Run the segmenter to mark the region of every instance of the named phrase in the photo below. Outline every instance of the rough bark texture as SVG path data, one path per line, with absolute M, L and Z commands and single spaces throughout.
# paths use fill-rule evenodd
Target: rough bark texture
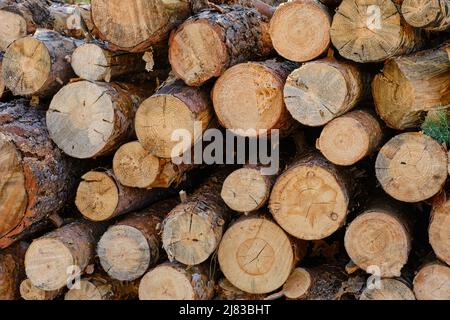
M 28 244 L 21 242 L 7 249 L 0 252 L 0 300 L 18 300 L 20 297 L 19 291 L 19 287 L 21 282 L 25 277 L 24 266 L 24 258 L 25 254 Z
M 450 2 L 447 0 L 404 0 L 402 4 L 402 14 L 407 23 L 415 27 L 422 28 L 431 31 L 444 31 L 450 28 Z

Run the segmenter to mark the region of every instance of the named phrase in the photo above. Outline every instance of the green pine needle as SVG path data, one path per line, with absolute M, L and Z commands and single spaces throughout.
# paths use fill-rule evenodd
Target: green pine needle
M 422 125 L 422 129 L 423 133 L 433 138 L 442 144 L 450 145 L 450 135 L 448 115 L 446 110 L 438 110 L 436 111 L 429 112 Z

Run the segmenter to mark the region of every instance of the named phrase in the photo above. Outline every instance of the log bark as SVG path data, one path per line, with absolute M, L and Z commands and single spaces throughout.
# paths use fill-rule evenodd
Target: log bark
M 22 280 L 25 278 L 25 274 L 23 264 L 25 254 L 28 244 L 21 242 L 7 249 L 0 252 L 0 300 L 18 300 L 20 297 L 19 290 L 19 286 Z
M 208 300 L 213 297 L 214 289 L 214 280 L 207 270 L 206 265 L 193 266 L 188 268 L 178 263 L 164 263 L 149 271 L 141 280 L 139 288 L 139 300 Z
M 138 0 L 131 3 L 118 0 L 91 0 L 92 19 L 102 39 L 111 43 L 110 48 L 134 52 L 141 52 L 146 51 L 149 47 L 166 39 L 170 31 L 190 15 L 191 9 L 189 1 L 183 1 L 179 0 L 168 2 L 157 0 L 148 1 L 144 0 Z
M 54 94 L 75 75 L 67 58 L 71 56 L 76 47 L 76 41 L 72 38 L 64 37 L 54 31 L 40 30 L 32 36 L 21 38 L 16 40 L 10 44 L 5 53 L 3 63 L 3 77 L 5 84 L 11 91 L 15 95 L 27 96 L 48 97 Z
M 238 6 L 229 6 L 221 5 L 219 11 L 215 9 L 205 10 L 189 18 L 170 35 L 169 59 L 175 74 L 190 86 L 200 86 L 211 78 L 218 77 L 228 68 L 239 63 L 267 55 L 272 49 L 268 27 L 267 18 L 263 16 L 255 9 Z
M 442 264 L 438 262 L 434 262 L 426 265 L 419 270 L 414 279 L 414 284 L 413 282 L 415 297 L 416 295 L 417 300 L 450 300 L 450 267 L 446 265 Z
M 225 71 L 215 84 L 212 93 L 213 104 L 217 116 L 222 126 L 233 131 L 233 133 L 241 136 L 256 137 L 260 134 L 260 130 L 266 130 L 269 132 L 274 129 L 280 129 L 284 132 L 288 132 L 292 128 L 293 122 L 286 108 L 282 95 L 282 91 L 288 75 L 297 65 L 289 61 L 273 60 L 269 60 L 262 62 L 249 62 L 236 65 Z
M 140 88 L 130 84 L 118 83 L 108 83 L 80 81 L 68 85 L 61 89 L 52 99 L 47 115 L 47 125 L 52 140 L 67 154 L 72 157 L 81 159 L 94 158 L 112 153 L 123 143 L 128 141 L 134 134 L 134 119 L 139 103 L 151 94 L 151 88 L 144 87 Z
M 109 228 L 103 235 L 98 244 L 97 251 L 101 265 L 110 277 L 122 281 L 131 281 L 139 278 L 147 272 L 148 268 L 154 266 L 160 257 L 161 238 L 160 234 L 162 219 L 179 203 L 174 199 L 170 199 L 159 202 L 140 212 L 129 215 L 124 219 Z
M 296 243 L 289 238 L 284 231 L 268 218 L 257 215 L 252 215 L 238 220 L 226 231 L 220 244 L 218 252 L 218 257 L 220 268 L 227 279 L 236 287 L 245 292 L 253 294 L 262 294 L 269 293 L 281 287 L 288 278 L 299 258 L 299 251 L 305 248 L 305 243 Z
M 350 166 L 355 164 L 364 158 L 374 154 L 379 148 L 383 140 L 383 127 L 381 122 L 370 110 L 357 110 L 348 113 L 333 120 L 324 127 L 318 140 L 316 146 L 329 161 L 337 165 L 344 166 Z
M 414 293 L 410 287 L 401 280 L 393 279 L 379 279 L 381 288 L 365 288 L 359 300 L 416 300 Z
M 399 5 L 393 0 L 343 0 L 337 10 L 333 20 L 330 32 L 332 42 L 342 56 L 347 59 L 362 63 L 373 62 L 379 62 L 398 55 L 408 54 L 424 46 L 424 37 L 420 29 L 415 29 L 407 24 L 402 18 Z
M 443 108 L 450 103 L 450 63 L 446 49 L 450 48 L 450 43 L 447 43 L 436 49 L 427 50 L 390 60 L 385 65 L 383 71 L 374 78 L 372 85 L 372 91 L 377 111 L 381 118 L 392 128 L 402 130 L 419 126 L 425 113 L 432 110 Z
M 0 248 L 4 248 L 24 236 L 32 232 L 37 225 L 51 214 L 56 213 L 62 209 L 74 191 L 79 168 L 77 163 L 65 157 L 59 149 L 52 143 L 45 126 L 44 114 L 34 108 L 29 108 L 24 100 L 17 100 L 12 102 L 0 104 L 0 200 Z
M 84 221 L 79 221 L 64 226 L 41 237 L 34 240 L 28 249 L 25 256 L 25 267 L 27 276 L 35 287 L 48 291 L 57 290 L 71 283 L 85 272 L 86 267 L 92 262 L 95 255 L 95 246 L 105 227 L 101 224 L 96 224 Z
M 358 102 L 362 99 L 369 86 L 366 82 L 368 77 L 355 65 L 344 61 L 340 61 L 329 58 L 307 63 L 295 70 L 288 76 L 284 90 L 284 98 L 287 108 L 293 117 L 295 119 L 302 124 L 309 126 L 323 126 L 335 118 L 346 113 L 356 106 Z
M 224 203 L 220 196 L 220 192 L 223 181 L 229 170 L 224 170 L 217 173 L 211 177 L 184 202 L 175 207 L 167 216 L 164 220 L 162 236 L 163 246 L 170 261 L 176 260 L 186 265 L 197 265 L 208 259 L 216 249 L 221 241 L 224 230 L 230 211 Z
M 202 136 L 205 130 L 209 127 L 214 116 L 211 100 L 208 95 L 209 93 L 206 88 L 194 88 L 187 86 L 181 81 L 169 81 L 161 86 L 154 95 L 149 98 L 142 103 L 137 111 L 135 123 L 136 127 L 136 133 L 139 141 L 144 148 L 154 155 L 163 158 L 170 158 L 181 155 L 192 147 Z M 192 138 L 191 144 L 185 143 L 182 148 L 173 149 L 180 144 L 179 141 L 173 141 L 172 136 L 176 131 L 187 130 Z M 196 128 L 197 121 L 201 123 L 201 128 Z
M 430 137 L 420 133 L 404 133 L 396 136 L 383 146 L 378 155 L 375 166 L 377 178 L 386 193 L 398 200 L 405 202 L 419 202 L 430 198 L 439 192 L 444 185 L 448 174 L 447 165 L 448 161 L 448 157 L 442 146 L 437 141 Z
M 437 199 L 433 199 L 433 203 L 428 231 L 429 237 L 429 241 L 437 258 L 446 263 L 450 266 L 450 236 L 449 238 L 450 230 L 450 202 L 448 190 L 446 192 L 442 192 L 440 196 L 436 196 Z
M 450 28 L 450 3 L 446 0 L 404 0 L 402 4 L 402 14 L 407 23 L 415 27 L 422 28 L 431 31 L 444 31 Z
M 119 183 L 111 170 L 101 170 L 96 171 L 91 171 L 82 176 L 82 180 L 78 187 L 76 195 L 75 204 L 84 217 L 92 221 L 106 221 L 118 216 L 131 212 L 142 209 L 153 203 L 163 199 L 169 195 L 171 191 L 163 189 L 150 189 L 152 190 L 130 188 L 123 186 Z
M 62 292 L 64 290 L 60 289 L 51 291 L 47 291 L 36 287 L 32 283 L 30 279 L 26 279 L 21 282 L 20 287 L 20 294 L 22 298 L 23 299 L 29 301 L 36 301 L 53 300 L 59 296 Z
M 283 57 L 292 61 L 303 62 L 315 59 L 327 51 L 331 43 L 330 36 L 330 30 L 332 17 L 327 7 L 315 0 L 297 0 L 284 3 L 278 6 L 270 22 L 270 34 L 273 45 L 276 51 Z
M 303 156 L 292 164 L 277 180 L 273 188 L 269 204 L 269 208 L 274 218 L 282 228 L 290 234 L 300 239 L 307 240 L 319 240 L 329 236 L 344 225 L 348 213 L 353 187 L 349 178 L 343 170 L 338 168 L 319 154 L 310 153 Z

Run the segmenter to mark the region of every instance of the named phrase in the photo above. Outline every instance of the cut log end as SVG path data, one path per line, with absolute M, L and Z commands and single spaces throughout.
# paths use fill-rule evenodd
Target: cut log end
M 414 278 L 414 292 L 418 300 L 450 300 L 450 267 L 437 263 L 433 263 L 422 268 Z
M 7 47 L 14 41 L 27 35 L 27 23 L 25 19 L 19 14 L 18 14 L 4 10 L 0 10 L 0 51 L 6 51 Z
M 20 283 L 20 291 L 21 297 L 25 300 L 32 300 L 39 301 L 48 300 L 52 300 L 58 296 L 61 292 L 61 290 L 58 290 L 48 291 L 40 289 L 33 285 L 30 279 L 26 279 Z
M 286 282 L 283 287 L 283 294 L 289 299 L 297 299 L 295 300 L 301 299 L 307 295 L 312 284 L 312 278 L 310 274 L 307 269 L 301 268 L 296 268 L 291 274 Z
M 404 0 L 401 7 L 402 14 L 407 23 L 418 28 L 424 28 L 431 31 L 442 31 L 450 27 L 450 12 L 444 8 L 450 8 L 450 4 L 448 2 L 439 0 Z
M 83 79 L 94 81 L 100 81 L 106 79 L 111 76 L 107 74 L 110 72 L 109 63 L 107 58 L 103 49 L 97 45 L 88 43 L 78 47 L 72 54 L 71 63 L 72 67 L 77 75 Z
M 70 289 L 64 296 L 64 300 L 71 300 L 92 301 L 109 300 L 113 295 L 112 288 L 106 284 L 102 284 L 98 285 L 88 280 L 80 280 L 76 287 Z
M 437 257 L 443 261 L 450 265 L 450 201 L 447 201 L 442 204 L 433 208 L 430 226 L 429 227 L 429 241 Z
M 360 297 L 360 300 L 416 300 L 413 291 L 405 284 L 401 281 L 394 279 L 380 279 L 379 288 L 365 288 Z
M 376 162 L 376 175 L 384 190 L 395 199 L 406 202 L 419 202 L 430 198 L 440 191 L 444 184 L 448 175 L 447 166 L 448 159 L 446 153 L 440 144 L 432 138 L 420 133 L 405 133 L 397 136 L 391 140 L 381 149 Z

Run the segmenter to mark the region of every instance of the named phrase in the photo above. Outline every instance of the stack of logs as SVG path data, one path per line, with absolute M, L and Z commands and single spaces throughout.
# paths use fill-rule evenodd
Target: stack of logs
M 93 0 L 84 5 L 45 0 L 0 0 L 0 241 L 0 299 L 52 300 L 187 299 L 193 300 L 220 299 L 362 299 L 450 299 L 450 218 L 449 157 L 446 145 L 419 131 L 425 116 L 431 112 L 446 112 L 450 102 L 450 1 L 444 0 L 295 0 L 284 3 L 276 0 L 173 0 Z M 202 135 L 212 128 L 227 129 L 249 141 L 263 140 L 260 131 L 281 133 L 279 170 L 267 175 L 266 163 L 246 163 L 240 166 L 179 162 L 180 156 L 208 149 Z M 173 136 L 178 129 L 191 135 L 182 145 Z

